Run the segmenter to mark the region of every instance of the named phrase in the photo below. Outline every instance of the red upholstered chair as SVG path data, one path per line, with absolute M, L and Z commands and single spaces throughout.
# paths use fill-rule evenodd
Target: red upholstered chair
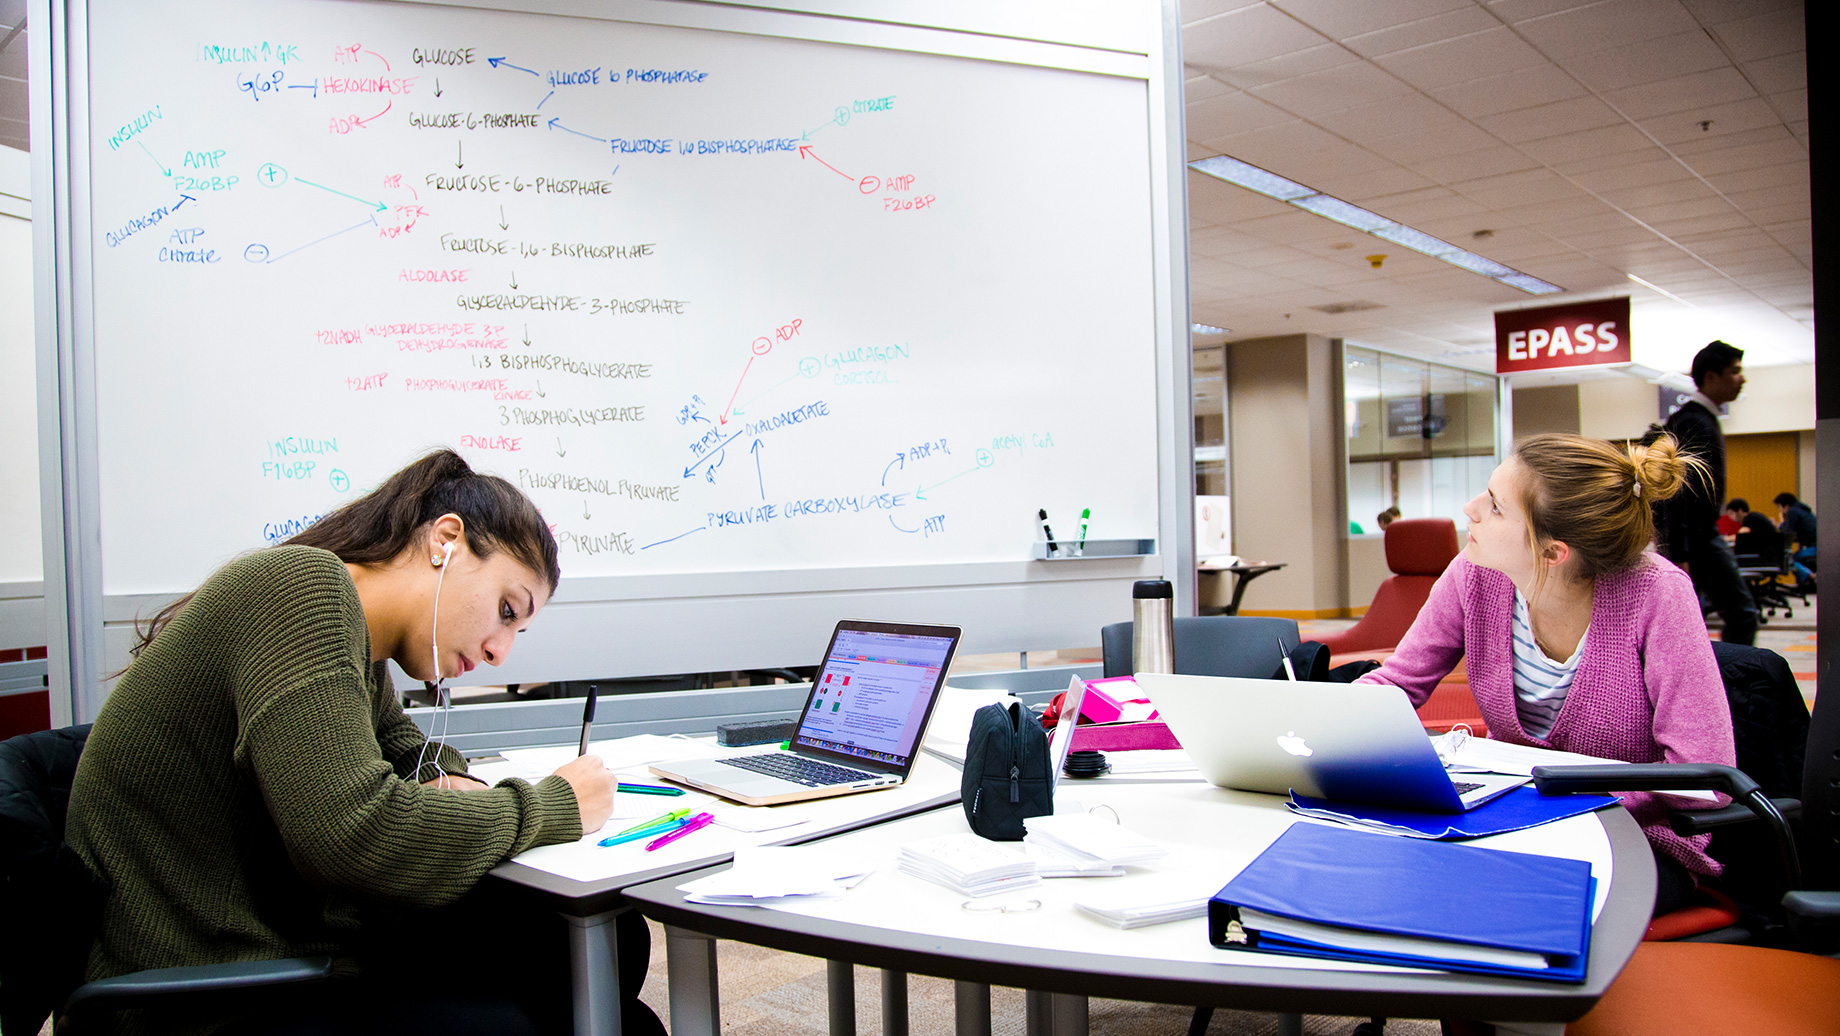
M 1388 567 L 1392 574 L 1380 586 L 1366 613 L 1355 625 L 1340 633 L 1320 638 L 1333 655 L 1395 648 L 1424 604 L 1436 580 L 1455 557 L 1458 549 L 1454 520 L 1443 518 L 1399 519 L 1388 525 L 1383 534 Z

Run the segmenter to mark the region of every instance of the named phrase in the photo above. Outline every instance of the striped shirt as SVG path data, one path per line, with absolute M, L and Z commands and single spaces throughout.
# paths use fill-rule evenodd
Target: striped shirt
M 1538 645 L 1533 635 L 1528 604 L 1516 589 L 1512 627 L 1513 649 L 1513 684 L 1517 701 L 1517 713 L 1522 728 L 1532 737 L 1546 741 L 1564 704 L 1589 635 L 1588 626 L 1572 656 L 1564 662 L 1553 661 Z

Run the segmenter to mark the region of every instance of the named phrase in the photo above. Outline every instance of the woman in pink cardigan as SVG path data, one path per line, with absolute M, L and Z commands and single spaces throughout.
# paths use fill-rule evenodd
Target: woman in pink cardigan
M 1632 762 L 1734 762 L 1733 721 L 1695 592 L 1686 573 L 1647 549 L 1654 534 L 1649 504 L 1676 494 L 1696 460 L 1680 456 L 1671 437 L 1623 451 L 1604 442 L 1571 435 L 1530 436 L 1492 473 L 1485 491 L 1467 504 L 1468 546 L 1446 569 L 1392 657 L 1361 681 L 1395 684 L 1417 705 L 1465 658 L 1469 684 L 1492 737 L 1509 742 Z M 1657 915 L 1673 909 L 1689 896 L 1699 875 L 1717 876 L 1722 868 L 1704 852 L 1709 836 L 1679 837 L 1665 823 L 1666 807 L 1707 804 L 1647 794 L 1626 794 L 1623 800 L 1650 840 L 1658 868 Z

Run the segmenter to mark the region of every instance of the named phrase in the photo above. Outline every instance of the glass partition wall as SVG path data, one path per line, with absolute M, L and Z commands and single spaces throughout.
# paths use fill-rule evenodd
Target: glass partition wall
M 1347 492 L 1350 535 L 1378 535 L 1378 514 L 1390 507 L 1398 507 L 1402 517 L 1448 517 L 1464 528 L 1463 505 L 1484 488 L 1496 463 L 1497 377 L 1352 346 L 1343 346 L 1343 386 L 1347 465 Z

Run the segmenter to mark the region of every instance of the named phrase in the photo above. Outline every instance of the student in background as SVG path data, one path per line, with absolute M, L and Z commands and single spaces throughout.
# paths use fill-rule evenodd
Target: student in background
M 1777 495 L 1773 501 L 1778 509 L 1780 531 L 1787 541 L 1795 544 L 1792 566 L 1801 587 L 1813 593 L 1813 572 L 1817 566 L 1817 553 L 1816 545 L 1817 523 L 1813 512 L 1792 493 L 1785 491 Z
M 1779 565 L 1781 558 L 1781 543 L 1776 526 L 1763 514 L 1750 510 L 1746 498 L 1734 498 L 1726 503 L 1725 513 L 1735 524 L 1733 550 L 1741 565 L 1760 567 Z
M 1395 505 L 1387 508 L 1377 514 L 1377 524 L 1382 531 L 1396 520 L 1402 517 L 1402 511 Z
M 528 847 L 576 840 L 608 819 L 616 780 L 596 756 L 583 756 L 534 785 L 510 779 L 492 788 L 469 776 L 464 758 L 449 745 L 432 746 L 401 708 L 385 663 L 394 661 L 413 678 L 434 682 L 506 660 L 516 637 L 546 604 L 560 579 L 556 543 L 537 510 L 510 482 L 474 473 L 456 453 L 431 453 L 284 544 L 235 559 L 151 622 L 90 732 L 73 784 L 66 841 L 110 888 L 85 977 L 93 979 L 149 968 L 312 955 L 334 956 L 342 980 L 249 1018 L 217 1017 L 180 1007 L 171 1016 L 120 1015 L 119 1031 L 336 1032 L 534 1033 L 533 1015 L 569 1015 L 568 970 L 559 927 L 552 942 L 561 960 L 546 959 L 543 942 L 513 941 L 481 966 L 466 962 L 499 931 L 488 915 L 450 912 L 490 868 Z M 627 1032 L 662 1033 L 658 1020 L 633 999 L 625 1013 Z M 641 919 L 620 953 L 643 966 L 649 942 Z
M 1680 450 L 1704 463 L 1703 476 L 1691 478 L 1676 499 L 1665 504 L 1656 518 L 1663 526 L 1662 552 L 1689 574 L 1695 587 L 1719 614 L 1723 622 L 1722 639 L 1730 643 L 1753 644 L 1759 619 L 1757 607 L 1739 572 L 1732 550 L 1715 528 L 1726 488 L 1725 442 L 1718 416 L 1720 407 L 1737 399 L 1743 389 L 1742 350 L 1716 340 L 1695 354 L 1690 371 L 1697 390 L 1664 424 L 1665 431 L 1674 438 Z
M 1734 763 L 1734 737 L 1728 703 L 1691 582 L 1678 568 L 1646 549 L 1654 533 L 1649 503 L 1677 494 L 1695 462 L 1682 458 L 1670 436 L 1626 450 L 1571 434 L 1529 436 L 1492 474 L 1484 492 L 1465 505 L 1469 542 L 1436 583 L 1425 606 L 1390 659 L 1360 681 L 1394 684 L 1419 706 L 1460 661 L 1467 659 L 1468 682 L 1493 739 L 1625 761 Z M 1701 876 L 1717 876 L 1722 867 L 1705 852 L 1709 836 L 1681 837 L 1666 822 L 1667 805 L 1708 806 L 1639 793 L 1623 798 L 1652 845 L 1658 870 L 1657 915 L 1682 904 Z

